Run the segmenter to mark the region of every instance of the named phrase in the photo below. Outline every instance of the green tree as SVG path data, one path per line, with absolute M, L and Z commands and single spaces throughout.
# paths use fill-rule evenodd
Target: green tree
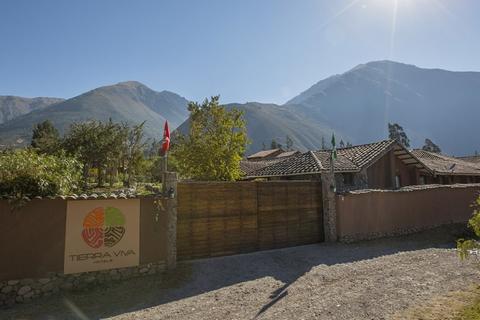
M 477 238 L 480 238 L 480 197 L 478 197 L 475 202 L 473 206 L 474 210 L 473 215 L 468 224 L 473 231 L 477 239 L 470 239 L 471 240 L 459 239 L 457 242 L 457 251 L 461 259 L 468 258 L 473 251 L 480 251 L 480 242 Z
M 290 136 L 288 135 L 286 135 L 286 149 L 287 151 L 291 151 L 293 148 L 294 143 Z
M 188 109 L 190 113 L 190 126 L 188 134 L 184 135 L 179 134 L 171 152 L 178 162 L 178 168 L 182 176 L 198 180 L 209 180 L 232 181 L 241 177 L 240 163 L 248 143 L 245 121 L 243 117 L 243 112 L 235 108 L 228 110 L 219 104 L 219 96 L 214 96 L 210 100 L 206 99 L 202 104 L 194 102 L 189 103 Z
M 347 142 L 346 147 L 352 147 L 353 146 L 351 142 Z
M 124 144 L 123 156 L 124 162 L 124 168 L 126 172 L 126 178 L 124 181 L 124 185 L 129 187 L 134 180 L 135 174 L 140 170 L 142 162 L 144 158 L 144 151 L 146 144 L 144 141 L 144 136 L 143 129 L 145 122 L 144 122 L 139 125 L 134 126 L 130 129 L 126 127 L 128 133 L 127 138 Z
M 441 153 L 441 150 L 439 146 L 434 143 L 429 139 L 425 139 L 425 143 L 423 147 L 422 148 L 423 150 L 435 153 Z
M 341 139 L 339 145 L 340 148 L 344 148 L 345 147 L 345 143 L 344 143 L 343 139 Z
M 321 140 L 321 148 L 322 150 L 326 150 L 327 148 L 325 139 L 322 135 Z
M 274 139 L 272 139 L 270 146 L 271 149 L 278 149 L 282 148 L 282 145 L 279 143 Z
M 60 136 L 58 131 L 48 119 L 43 122 L 36 124 L 33 130 L 32 135 L 31 146 L 41 153 L 52 154 L 58 151 L 60 143 Z
M 395 140 L 402 145 L 407 148 L 411 147 L 410 146 L 410 141 L 403 129 L 399 124 L 395 123 L 391 124 L 392 123 L 388 123 L 389 139 Z
M 0 152 L 0 195 L 7 195 L 19 200 L 25 197 L 65 195 L 76 191 L 80 180 L 80 164 L 76 159 L 66 156 L 64 152 L 59 152 L 55 155 L 38 154 L 34 149 L 29 148 L 25 149 L 9 150 Z

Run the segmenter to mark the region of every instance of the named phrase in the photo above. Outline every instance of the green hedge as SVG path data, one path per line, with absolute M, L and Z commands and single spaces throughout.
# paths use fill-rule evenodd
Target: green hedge
M 81 167 L 78 161 L 62 154 L 58 155 L 48 155 L 38 154 L 34 149 L 21 149 L 0 152 L 0 196 L 7 196 L 19 199 L 26 197 L 64 195 L 75 192 L 79 185 L 81 173 Z

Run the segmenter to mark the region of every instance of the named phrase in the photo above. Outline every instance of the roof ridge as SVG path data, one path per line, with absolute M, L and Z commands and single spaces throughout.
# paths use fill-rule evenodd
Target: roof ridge
M 312 156 L 316 163 L 319 167 L 320 172 L 321 170 L 325 170 L 326 168 L 325 169 L 321 162 L 317 157 L 313 151 L 309 150 L 308 153 Z
M 337 150 L 342 150 L 355 148 L 367 146 L 378 144 L 385 142 L 387 142 L 392 143 L 397 141 L 393 139 L 385 139 L 376 142 L 364 143 L 366 144 L 353 145 L 349 147 L 337 148 Z M 319 151 L 321 151 L 320 149 Z

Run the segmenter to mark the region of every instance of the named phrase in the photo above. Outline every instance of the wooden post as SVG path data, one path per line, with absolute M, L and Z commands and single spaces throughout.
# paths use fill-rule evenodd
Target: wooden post
M 176 228 L 177 224 L 177 173 L 173 172 L 163 172 L 163 189 L 166 190 L 164 194 L 166 198 L 167 226 L 167 260 L 166 258 L 167 269 L 172 269 L 176 267 L 177 254 L 176 243 L 177 232 Z

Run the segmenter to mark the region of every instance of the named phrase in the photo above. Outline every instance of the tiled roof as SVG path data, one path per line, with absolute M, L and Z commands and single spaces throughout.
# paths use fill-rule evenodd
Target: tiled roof
M 281 153 L 284 151 L 281 149 L 276 148 L 278 149 L 263 150 L 256 153 L 248 156 L 247 159 L 262 158 L 270 157 L 275 156 L 276 153 Z
M 117 194 L 113 193 L 108 194 L 106 193 L 94 193 L 90 194 L 84 194 L 76 195 L 78 194 L 66 195 L 46 196 L 44 197 L 38 196 L 30 198 L 24 197 L 24 200 L 43 199 L 53 199 L 74 200 L 94 200 L 99 199 L 97 200 L 110 199 L 123 199 L 138 198 L 145 197 L 135 194 L 125 193 L 121 193 Z M 0 195 L 0 200 L 5 200 L 16 199 L 12 196 L 6 195 Z
M 354 163 L 357 167 L 362 168 L 375 160 L 382 155 L 393 146 L 393 145 L 397 143 L 393 140 L 385 140 L 378 142 L 355 146 L 339 149 L 337 153 L 343 155 Z
M 317 151 L 311 151 L 301 154 L 294 155 L 287 160 L 273 164 L 252 172 L 247 176 L 254 177 L 283 176 L 309 174 L 319 173 L 330 169 L 330 155 L 331 151 L 327 150 L 321 150 Z M 337 158 L 334 164 L 334 172 L 358 172 L 364 167 L 369 165 L 383 155 L 395 145 L 398 144 L 393 140 L 385 140 L 379 142 L 338 149 L 337 152 Z
M 422 150 L 413 150 L 412 153 L 428 168 L 438 174 L 445 175 L 480 175 L 480 165 L 475 163 L 470 162 L 460 159 L 440 154 L 430 152 Z
M 248 176 L 249 175 L 255 171 L 259 170 L 263 168 L 282 161 L 286 160 L 288 158 L 272 158 L 274 159 L 260 160 L 242 160 L 240 163 L 240 168 L 243 173 Z
M 464 161 L 471 162 L 475 163 L 480 164 L 480 155 L 471 155 L 473 156 L 469 156 L 457 157 L 457 158 L 462 160 Z
M 300 154 L 302 152 L 295 150 L 291 150 L 293 151 L 286 151 L 279 154 L 274 157 L 278 158 L 282 158 L 289 157 L 296 154 Z
M 266 166 L 249 174 L 248 176 L 253 177 L 283 176 L 288 175 L 297 175 L 317 173 L 325 170 L 320 161 L 316 157 L 313 152 L 310 151 L 305 153 L 296 155 L 268 166 Z

